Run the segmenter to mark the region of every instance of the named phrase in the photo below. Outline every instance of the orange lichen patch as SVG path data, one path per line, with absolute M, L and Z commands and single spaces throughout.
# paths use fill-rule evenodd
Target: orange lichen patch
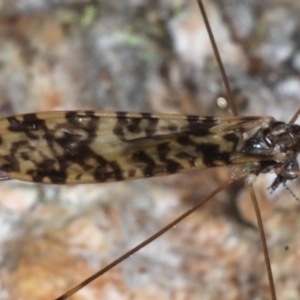
M 25 184 L 21 185 L 17 188 L 9 184 L 3 183 L 0 190 L 0 203 L 2 207 L 11 211 L 11 212 L 23 214 L 34 205 L 38 199 L 38 195 L 37 190 L 32 190 L 29 186 Z
M 54 224 L 54 220 L 50 217 L 52 213 L 47 213 L 44 209 L 45 216 L 56 230 L 44 234 L 40 236 L 28 236 L 25 244 L 21 240 L 20 251 L 16 264 L 17 268 L 9 269 L 5 273 L 3 288 L 11 290 L 11 299 L 23 298 L 28 299 L 45 299 L 45 297 L 51 299 L 56 297 L 61 293 L 90 275 L 101 265 L 101 259 L 90 254 L 92 248 L 100 255 L 105 250 L 104 237 L 97 229 L 89 219 L 79 219 L 74 223 L 68 220 L 63 227 Z M 73 299 L 86 299 L 82 296 L 88 293 L 92 293 L 96 295 L 105 295 L 110 292 L 106 285 L 113 285 L 116 290 L 122 286 L 121 275 L 118 268 L 92 285 Z M 57 223 L 59 223 L 64 219 L 62 214 L 57 213 Z M 97 234 L 101 234 L 99 239 L 96 238 Z M 109 239 L 106 235 L 105 240 Z M 21 259 L 19 256 L 21 252 Z

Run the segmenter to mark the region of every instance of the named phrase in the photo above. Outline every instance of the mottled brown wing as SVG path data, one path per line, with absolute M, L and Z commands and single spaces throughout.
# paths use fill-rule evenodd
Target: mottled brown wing
M 70 183 L 70 184 L 115 181 L 169 174 L 223 165 L 227 165 L 247 161 L 247 157 L 236 153 L 242 134 L 272 120 L 271 118 L 249 117 L 231 117 L 223 118 L 171 115 L 128 113 L 114 113 L 87 111 L 71 111 L 67 112 L 48 112 L 22 115 L 0 119 L 0 169 L 10 178 L 28 181 L 59 184 Z

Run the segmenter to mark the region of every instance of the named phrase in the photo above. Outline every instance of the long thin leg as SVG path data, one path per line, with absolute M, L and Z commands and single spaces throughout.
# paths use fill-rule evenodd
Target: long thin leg
M 289 122 L 289 124 L 294 124 L 298 118 L 300 114 L 300 107 Z
M 234 104 L 231 88 L 229 82 L 223 63 L 216 43 L 207 17 L 206 12 L 203 5 L 202 0 L 197 0 L 200 9 L 209 37 L 215 56 L 220 70 L 221 74 L 225 87 L 228 99 L 228 102 L 231 109 L 233 115 L 236 116 L 238 115 L 235 103 Z
M 248 183 L 248 190 L 250 194 L 255 211 L 256 215 L 256 218 L 258 223 L 261 240 L 264 254 L 265 262 L 266 267 L 268 276 L 270 290 L 271 292 L 271 298 L 272 300 L 276 300 L 276 293 L 273 276 L 271 266 L 270 260 L 266 239 L 264 228 L 262 220 L 258 203 L 252 183 Z
M 203 5 L 202 0 L 197 0 L 207 30 L 211 43 L 224 83 L 227 93 L 228 99 L 233 115 L 237 116 L 237 110 L 233 98 L 230 86 L 224 66 L 216 43 Z M 270 261 L 263 224 L 258 204 L 252 184 L 248 182 L 248 187 L 255 210 L 261 238 L 261 242 L 262 242 L 265 260 L 269 282 L 272 300 L 276 300 L 276 295 L 274 282 L 271 267 Z M 300 112 L 300 108 L 290 122 L 291 123 L 295 122 Z
M 188 210 L 166 226 L 144 241 L 129 251 L 124 254 L 101 270 L 91 276 L 64 294 L 54 300 L 63 300 L 67 299 L 79 290 L 91 282 L 111 269 L 116 266 L 129 257 L 153 241 L 172 228 L 176 225 L 181 221 L 191 214 L 208 201 L 222 190 L 229 186 L 234 180 L 229 179 L 221 185 L 210 194 L 206 197 L 201 200 Z

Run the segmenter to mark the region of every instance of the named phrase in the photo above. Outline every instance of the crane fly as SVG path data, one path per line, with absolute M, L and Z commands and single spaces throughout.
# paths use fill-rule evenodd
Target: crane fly
M 250 168 L 249 172 L 258 173 L 272 170 L 279 174 L 273 185 L 273 189 L 286 180 L 295 178 L 295 174 L 298 170 L 296 158 L 300 128 L 298 125 L 288 125 L 267 117 L 226 117 L 222 118 L 157 114 L 157 115 L 121 112 L 116 113 L 87 111 L 68 111 L 66 112 L 49 112 L 16 116 L 3 119 L 0 125 L 1 131 L 1 169 L 5 174 L 5 179 L 16 179 L 25 181 L 58 184 L 72 184 L 119 181 L 172 174 L 225 165 L 242 165 L 242 168 Z M 246 133 L 259 128 L 254 135 L 247 139 L 243 138 Z
M 285 181 L 297 178 L 299 169 L 297 159 L 300 143 L 300 126 L 276 121 L 272 118 L 250 117 L 227 117 L 223 118 L 171 115 L 156 115 L 120 112 L 116 113 L 105 113 L 90 111 L 49 112 L 36 114 L 29 114 L 5 118 L 0 121 L 2 161 L 0 165 L 5 179 L 17 179 L 25 181 L 58 184 L 71 184 L 118 181 L 171 174 L 226 165 L 239 165 L 244 172 L 256 174 L 272 171 L 278 176 L 270 187 L 274 190 Z M 256 133 L 245 139 L 245 135 L 254 129 Z M 58 299 L 67 299 L 68 294 Z
M 86 111 L 68 111 L 26 114 L 0 119 L 1 153 L 0 169 L 3 173 L 1 179 L 16 179 L 32 182 L 52 184 L 73 184 L 117 181 L 165 175 L 222 166 L 235 165 L 235 172 L 243 174 L 257 174 L 273 171 L 277 177 L 270 186 L 274 190 L 282 184 L 297 177 L 298 171 L 297 157 L 299 145 L 299 126 L 292 123 L 285 123 L 277 121 L 271 117 L 203 117 L 195 116 L 141 113 Z M 191 291 L 182 292 L 184 297 L 199 294 L 200 290 L 192 290 L 200 283 L 204 262 L 190 266 L 197 276 L 196 283 L 190 285 Z M 52 278 L 48 284 L 59 287 L 60 283 Z M 102 284 L 109 294 L 109 281 Z M 145 299 L 145 294 L 137 291 L 136 296 Z M 178 290 L 174 290 L 170 297 L 180 295 Z M 210 283 L 204 280 L 204 286 L 208 291 Z M 59 269 L 61 265 L 55 265 L 53 274 Z M 161 267 L 157 272 L 158 278 L 161 273 Z M 75 269 L 80 270 L 79 265 L 74 265 Z M 232 294 L 228 294 L 229 299 L 233 298 Z M 171 273 L 169 280 L 175 276 Z M 143 269 L 139 274 L 143 277 Z M 243 284 L 248 285 L 247 279 Z M 115 282 L 112 276 L 110 281 Z M 181 288 L 182 282 L 177 285 Z M 84 295 L 90 299 L 89 295 Z

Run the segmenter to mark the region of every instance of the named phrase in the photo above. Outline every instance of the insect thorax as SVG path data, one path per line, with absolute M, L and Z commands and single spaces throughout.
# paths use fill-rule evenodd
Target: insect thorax
M 251 155 L 258 155 L 261 161 L 258 163 L 256 169 L 251 171 L 256 174 L 269 172 L 273 172 L 278 175 L 270 187 L 274 191 L 280 184 L 284 184 L 287 180 L 291 180 L 298 177 L 299 169 L 299 165 L 297 159 L 298 154 L 300 150 L 300 125 L 288 124 L 275 121 L 270 124 L 267 128 L 261 128 L 251 137 L 245 141 L 241 152 Z

